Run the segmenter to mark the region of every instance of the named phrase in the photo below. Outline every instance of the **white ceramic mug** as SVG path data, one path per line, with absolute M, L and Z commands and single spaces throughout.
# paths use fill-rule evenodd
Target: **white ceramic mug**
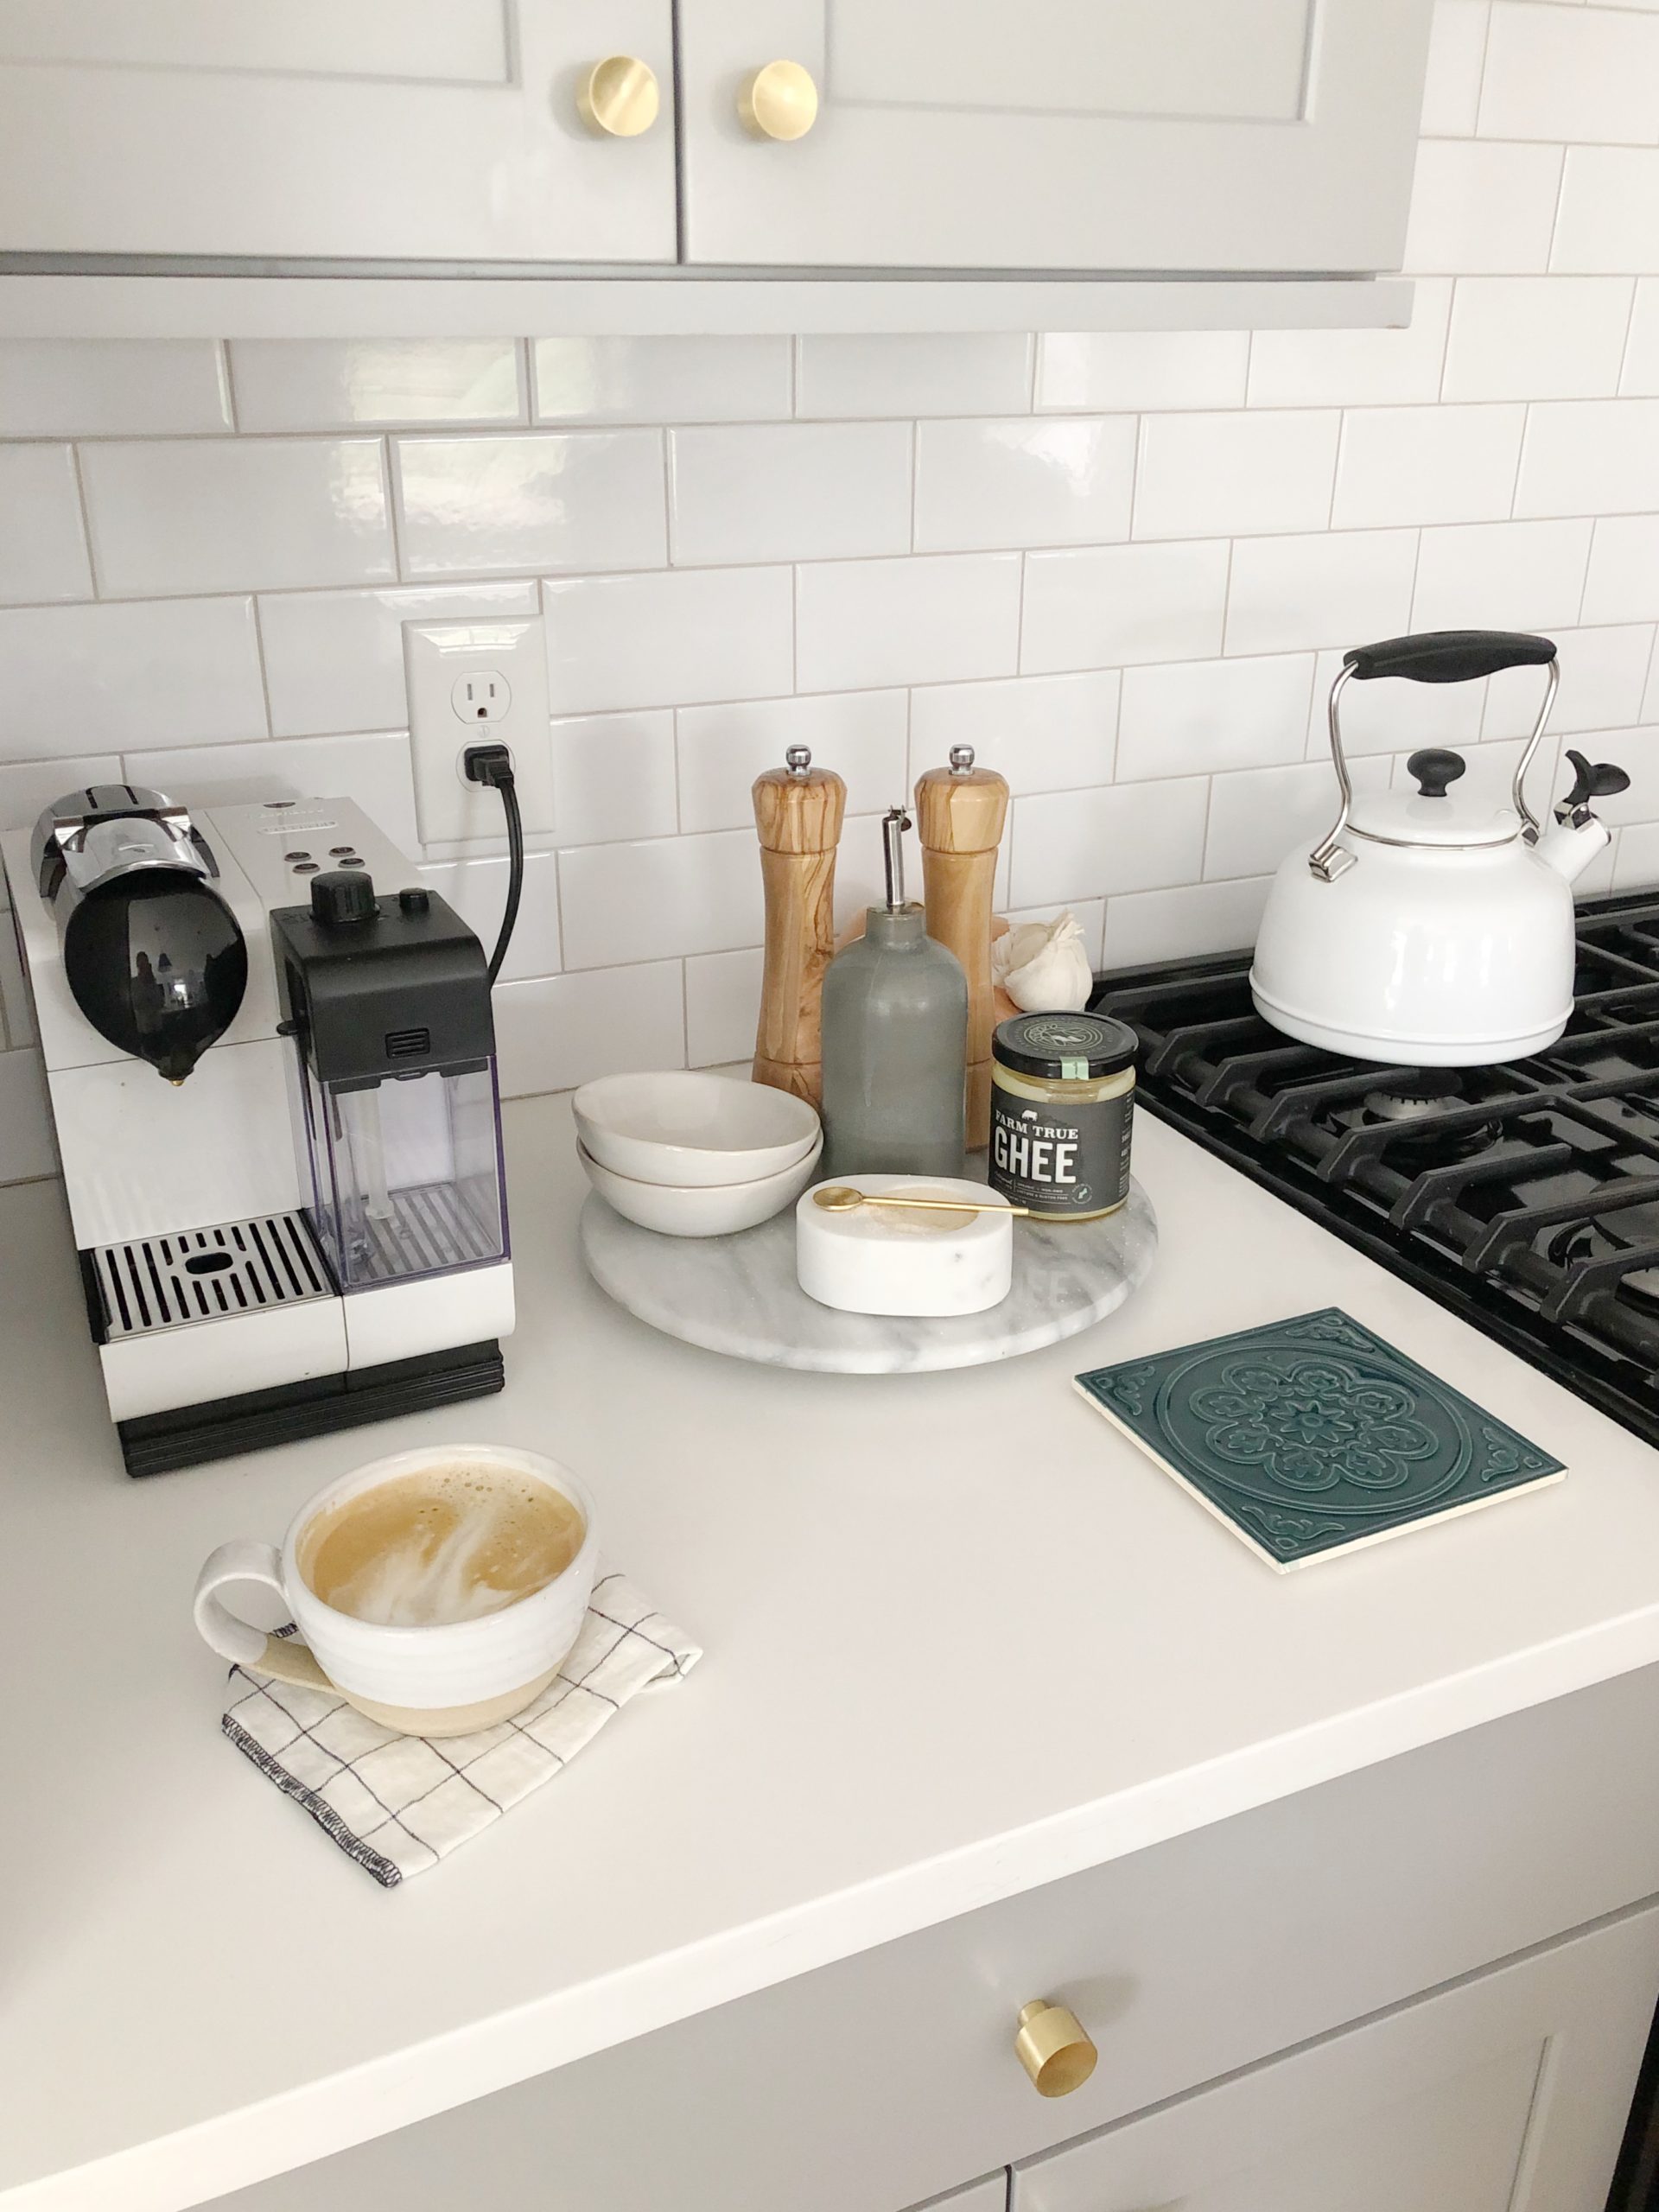
M 565 1468 L 539 1454 L 490 1446 L 442 1446 L 393 1455 L 359 1467 L 319 1491 L 296 1513 L 280 1549 L 260 1540 L 238 1539 L 218 1547 L 200 1572 L 194 1600 L 194 1622 L 207 1643 L 221 1656 L 276 1680 L 336 1689 L 370 1717 L 391 1727 L 427 1736 L 461 1734 L 502 1721 L 531 1702 L 551 1680 L 581 1630 L 594 1576 L 598 1550 L 592 1502 L 584 1488 Z M 300 1541 L 314 1518 L 353 1496 L 397 1478 L 430 1469 L 470 1466 L 537 1479 L 574 1503 L 582 1515 L 585 1534 L 577 1554 L 553 1582 L 493 1614 L 442 1625 L 391 1625 L 367 1622 L 325 1604 L 305 1582 L 298 1566 Z M 298 1630 L 293 1639 L 268 1635 L 229 1611 L 217 1592 L 237 1580 L 264 1583 L 280 1595 Z

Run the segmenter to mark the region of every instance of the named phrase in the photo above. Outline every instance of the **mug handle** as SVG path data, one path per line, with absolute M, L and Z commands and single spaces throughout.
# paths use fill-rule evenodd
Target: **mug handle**
M 249 1669 L 288 1683 L 326 1689 L 334 1688 L 306 1644 L 258 1630 L 230 1611 L 216 1593 L 222 1584 L 250 1581 L 265 1584 L 287 1601 L 276 1548 L 260 1540 L 237 1539 L 219 1546 L 205 1562 L 197 1580 L 193 1605 L 194 1624 L 207 1644 L 221 1656 Z

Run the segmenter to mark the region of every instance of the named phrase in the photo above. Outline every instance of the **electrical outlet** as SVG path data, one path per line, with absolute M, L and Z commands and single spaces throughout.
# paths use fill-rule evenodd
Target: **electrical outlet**
M 504 675 L 492 668 L 458 676 L 452 691 L 452 706 L 457 717 L 466 722 L 497 722 L 505 720 L 512 709 L 512 690 Z
M 503 807 L 497 791 L 467 780 L 462 755 L 486 729 L 491 742 L 506 744 L 512 755 L 515 786 L 526 833 L 545 833 L 553 828 L 549 696 L 543 620 L 539 617 L 510 621 L 407 623 L 402 625 L 417 822 L 423 844 L 502 836 Z

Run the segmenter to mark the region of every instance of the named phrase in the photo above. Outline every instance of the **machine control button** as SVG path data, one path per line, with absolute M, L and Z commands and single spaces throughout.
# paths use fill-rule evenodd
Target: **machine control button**
M 308 875 L 318 874 L 319 864 L 315 861 L 307 860 L 295 864 L 294 872 L 298 874 Z
M 430 899 L 429 892 L 422 887 L 407 887 L 398 893 L 398 904 L 403 913 L 407 916 L 423 915 L 429 912 Z
M 325 928 L 348 925 L 375 918 L 378 907 L 372 880 L 366 873 L 329 872 L 320 874 L 311 886 L 311 906 L 314 920 Z
M 308 861 L 312 857 L 309 851 L 300 848 L 285 853 L 284 859 L 290 863 L 297 863 Z

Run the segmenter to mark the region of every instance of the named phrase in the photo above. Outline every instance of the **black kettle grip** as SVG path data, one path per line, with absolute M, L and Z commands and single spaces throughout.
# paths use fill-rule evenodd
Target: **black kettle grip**
M 1466 763 L 1459 754 L 1451 750 L 1434 748 L 1413 753 L 1407 760 L 1407 770 L 1417 782 L 1421 796 L 1431 798 L 1445 798 L 1448 785 L 1465 773 Z
M 1421 683 L 1449 683 L 1477 679 L 1513 666 L 1547 666 L 1556 658 L 1554 642 L 1530 633 L 1466 630 L 1434 632 L 1399 637 L 1351 649 L 1344 655 L 1344 664 L 1357 681 L 1395 677 Z
M 1569 747 L 1565 755 L 1574 769 L 1573 783 L 1560 804 L 1564 808 L 1573 809 L 1586 806 L 1592 799 L 1618 795 L 1630 787 L 1630 776 L 1622 768 L 1612 763 L 1592 764 L 1581 752 Z

